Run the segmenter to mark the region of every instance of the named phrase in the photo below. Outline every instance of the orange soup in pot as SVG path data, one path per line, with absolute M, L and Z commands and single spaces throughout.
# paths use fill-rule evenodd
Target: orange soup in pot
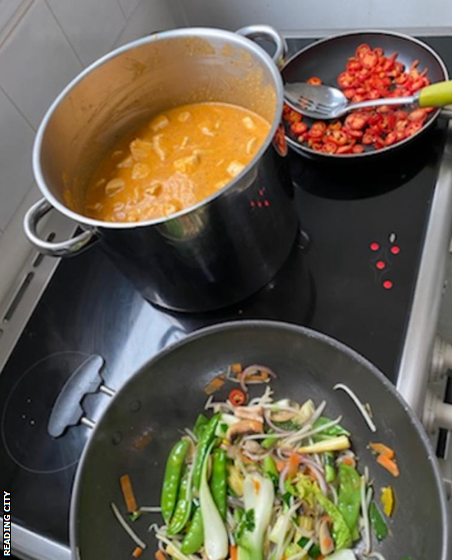
M 214 102 L 206 102 L 181 106 L 157 115 L 133 133 L 122 139 L 111 149 L 94 174 L 87 188 L 83 210 L 85 215 L 98 220 L 110 222 L 137 222 L 165 217 L 190 207 L 205 199 L 223 187 L 243 170 L 260 148 L 270 129 L 270 124 L 256 113 L 238 106 Z

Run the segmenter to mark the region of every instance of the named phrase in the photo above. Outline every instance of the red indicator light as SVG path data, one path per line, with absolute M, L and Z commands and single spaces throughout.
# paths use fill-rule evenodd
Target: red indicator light
M 270 205 L 269 201 L 268 200 L 264 200 L 264 206 L 269 207 Z
M 252 199 L 250 202 L 250 206 L 253 207 L 255 206 L 255 203 Z
M 386 267 L 386 263 L 383 261 L 379 261 L 376 263 L 376 267 L 380 270 L 382 270 Z
M 262 207 L 262 202 L 261 201 L 257 201 L 257 205 L 259 208 Z
M 400 247 L 398 246 L 395 246 L 391 247 L 391 253 L 395 255 L 398 255 L 400 252 Z
M 374 242 L 370 244 L 370 249 L 373 251 L 378 251 L 380 247 L 380 245 L 378 243 Z
M 389 280 L 387 280 L 383 282 L 383 287 L 388 290 L 392 288 L 393 286 L 393 282 Z

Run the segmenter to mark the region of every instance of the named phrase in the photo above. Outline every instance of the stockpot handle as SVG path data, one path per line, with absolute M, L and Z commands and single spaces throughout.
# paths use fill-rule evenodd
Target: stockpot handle
M 264 39 L 269 40 L 275 44 L 276 50 L 272 57 L 274 62 L 278 66 L 281 64 L 288 49 L 287 43 L 285 39 L 277 30 L 270 26 L 266 25 L 249 25 L 238 30 L 235 32 L 252 40 L 257 39 Z
M 37 227 L 40 220 L 54 207 L 44 198 L 32 206 L 25 215 L 24 222 L 24 228 L 26 235 L 31 243 L 43 254 L 58 257 L 72 256 L 80 253 L 97 240 L 96 236 L 93 230 L 87 230 L 66 241 L 56 242 L 52 242 L 44 240 L 40 237 L 37 231 Z

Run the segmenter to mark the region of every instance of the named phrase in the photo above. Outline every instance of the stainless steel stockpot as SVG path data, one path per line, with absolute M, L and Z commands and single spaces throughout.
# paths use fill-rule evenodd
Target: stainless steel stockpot
M 42 253 L 59 257 L 75 255 L 97 242 L 148 300 L 167 308 L 184 311 L 202 311 L 216 309 L 239 301 L 265 285 L 275 274 L 288 256 L 297 231 L 297 219 L 292 198 L 293 194 L 283 144 L 273 141 L 276 134 L 281 141 L 280 126 L 283 102 L 283 85 L 277 66 L 285 52 L 285 41 L 273 28 L 266 26 L 250 26 L 235 33 L 216 29 L 192 28 L 167 31 L 131 43 L 107 55 L 82 72 L 58 97 L 48 111 L 38 131 L 34 147 L 33 162 L 35 176 L 44 198 L 28 210 L 24 223 L 27 236 Z M 219 101 L 237 104 L 255 111 L 271 123 L 271 129 L 263 145 L 249 165 L 229 184 L 197 205 L 163 219 L 131 223 L 104 222 L 85 217 L 82 212 L 86 184 L 100 159 L 119 136 L 141 121 L 163 110 L 182 104 L 197 101 Z M 51 242 L 40 239 L 37 228 L 39 220 L 52 209 L 59 211 L 79 225 L 83 231 L 69 241 Z M 269 39 L 277 46 L 273 59 L 251 39 L 258 37 Z

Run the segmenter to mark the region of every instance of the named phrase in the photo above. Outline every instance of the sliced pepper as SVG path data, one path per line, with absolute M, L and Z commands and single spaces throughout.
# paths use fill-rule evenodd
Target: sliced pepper
M 382 488 L 381 493 L 381 502 L 383 506 L 383 510 L 386 516 L 391 517 L 394 511 L 395 501 L 394 491 L 391 486 L 386 487 Z

